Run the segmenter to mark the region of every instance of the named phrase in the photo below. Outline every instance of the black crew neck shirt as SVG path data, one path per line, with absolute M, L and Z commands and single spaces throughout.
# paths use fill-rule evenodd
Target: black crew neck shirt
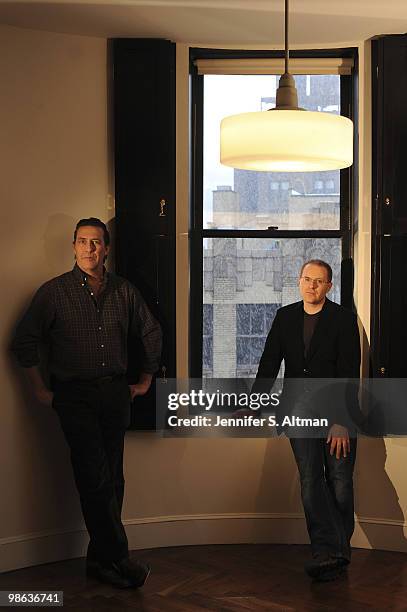
M 314 314 L 309 314 L 304 311 L 304 326 L 303 330 L 304 350 L 304 357 L 307 356 L 312 338 L 321 313 L 321 311 Z

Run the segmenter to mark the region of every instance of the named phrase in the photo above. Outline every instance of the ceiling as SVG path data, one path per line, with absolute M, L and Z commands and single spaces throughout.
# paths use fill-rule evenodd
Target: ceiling
M 81 0 L 42 2 L 17 0 L 6 2 L 0 0 L 0 23 L 19 27 L 99 37 L 152 37 L 167 38 L 177 42 L 214 45 L 283 46 L 283 18 L 284 0 L 129 0 L 125 1 Z M 290 45 L 332 44 L 361 41 L 378 34 L 403 33 L 407 32 L 407 0 L 292 0 L 290 4 Z

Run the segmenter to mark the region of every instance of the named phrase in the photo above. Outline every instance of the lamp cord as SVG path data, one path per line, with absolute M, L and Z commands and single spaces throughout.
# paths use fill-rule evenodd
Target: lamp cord
M 288 46 L 288 40 L 289 18 L 289 0 L 285 0 L 285 73 L 288 73 L 289 51 Z

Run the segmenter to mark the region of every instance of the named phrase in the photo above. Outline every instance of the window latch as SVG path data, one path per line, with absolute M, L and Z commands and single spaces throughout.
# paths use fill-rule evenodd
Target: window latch
M 159 216 L 161 217 L 165 217 L 166 215 L 166 213 L 164 209 L 166 205 L 166 201 L 163 197 L 161 200 L 160 198 L 160 211 Z

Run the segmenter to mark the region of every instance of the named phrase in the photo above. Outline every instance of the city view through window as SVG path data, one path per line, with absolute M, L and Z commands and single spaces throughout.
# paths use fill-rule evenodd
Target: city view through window
M 234 237 L 203 238 L 203 314 L 202 371 L 203 377 L 235 378 L 255 376 L 266 338 L 276 312 L 279 307 L 299 300 L 298 277 L 302 263 L 307 259 L 318 258 L 330 263 L 334 271 L 333 286 L 329 298 L 340 302 L 340 268 L 342 247 L 340 238 L 259 238 Z M 273 226 L 281 230 L 338 230 L 340 226 L 340 171 L 301 173 L 268 173 L 238 170 L 223 166 L 219 163 L 219 144 L 220 122 L 223 117 L 235 113 L 263 110 L 275 107 L 275 96 L 278 77 L 265 75 L 204 76 L 204 164 L 203 229 L 244 230 L 263 230 Z M 306 75 L 295 77 L 299 98 L 299 106 L 305 109 L 335 113 L 340 113 L 340 77 L 335 75 Z

